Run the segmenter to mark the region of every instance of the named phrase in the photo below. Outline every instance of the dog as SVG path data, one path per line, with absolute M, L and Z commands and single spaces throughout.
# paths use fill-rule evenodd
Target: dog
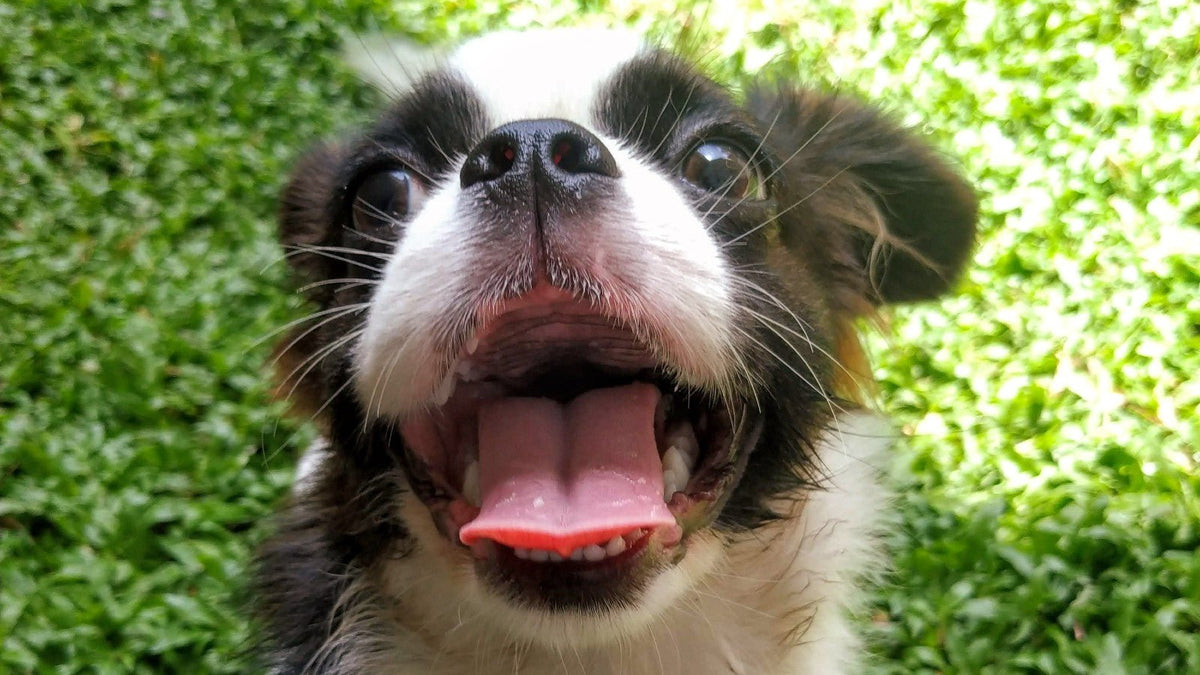
M 275 673 L 839 673 L 856 671 L 865 651 L 848 616 L 868 578 L 883 566 L 879 537 L 890 499 L 880 475 L 895 433 L 862 403 L 868 374 L 856 327 L 886 304 L 931 299 L 950 290 L 973 249 L 977 204 L 973 190 L 938 152 L 876 110 L 849 97 L 764 81 L 736 97 L 678 56 L 623 32 L 555 29 L 478 37 L 420 69 L 405 59 L 383 79 L 395 87 L 391 104 L 374 125 L 349 139 L 321 144 L 301 160 L 282 196 L 280 234 L 290 262 L 317 312 L 288 336 L 279 351 L 286 394 L 319 427 L 322 439 L 305 457 L 295 489 L 259 556 L 254 588 L 266 666 Z M 383 50 L 370 63 L 385 69 L 395 56 Z

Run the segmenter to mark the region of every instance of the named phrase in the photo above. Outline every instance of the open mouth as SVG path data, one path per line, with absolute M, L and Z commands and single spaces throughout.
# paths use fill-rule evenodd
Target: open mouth
M 723 400 L 712 392 L 684 385 L 635 332 L 579 302 L 566 301 L 511 308 L 470 337 L 427 411 L 408 417 L 399 427 L 408 450 L 404 459 L 414 489 L 431 511 L 440 530 L 451 541 L 468 548 L 482 564 L 502 567 L 506 576 L 541 577 L 549 569 L 593 581 L 634 567 L 648 553 L 662 560 L 677 559 L 688 534 L 712 521 L 743 467 L 748 448 L 757 436 L 758 419 L 743 402 Z

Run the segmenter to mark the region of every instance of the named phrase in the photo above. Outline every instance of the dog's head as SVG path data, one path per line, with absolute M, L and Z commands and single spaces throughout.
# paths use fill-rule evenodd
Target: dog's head
M 350 505 L 385 482 L 386 509 L 348 511 L 343 524 L 360 555 L 436 557 L 459 598 L 518 633 L 533 624 L 539 640 L 599 641 L 654 617 L 720 555 L 724 533 L 756 527 L 774 516 L 771 503 L 822 481 L 810 449 L 846 398 L 859 358 L 852 323 L 884 302 L 930 299 L 951 286 L 973 243 L 976 204 L 971 190 L 931 149 L 872 110 L 845 98 L 772 84 L 737 98 L 676 57 L 619 33 L 554 31 L 496 35 L 469 43 L 403 89 L 378 123 L 353 141 L 320 147 L 303 161 L 284 195 L 281 236 L 321 313 L 287 341 L 288 387 L 323 421 L 334 453 L 309 489 Z

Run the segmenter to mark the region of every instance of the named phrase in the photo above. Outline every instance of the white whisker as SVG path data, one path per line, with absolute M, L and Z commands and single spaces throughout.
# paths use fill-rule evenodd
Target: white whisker
M 251 348 L 256 348 L 272 338 L 300 324 L 333 314 L 338 312 L 347 313 L 354 311 L 360 311 L 368 307 L 370 304 L 365 302 L 348 305 L 329 308 L 317 311 L 300 318 L 291 321 L 270 331 L 252 343 Z
M 375 286 L 381 284 L 378 280 L 359 278 L 332 278 L 305 284 L 296 290 L 300 293 L 306 293 L 311 290 L 322 287 L 332 285 L 341 285 L 342 288 L 351 288 L 364 285 Z
M 780 216 L 798 207 L 817 194 L 849 169 L 851 168 L 848 166 L 838 171 L 809 193 L 791 204 L 785 208 L 774 213 L 767 219 L 755 226 L 726 242 L 722 244 L 722 248 L 727 248 L 764 227 L 768 225 Z
M 334 260 L 342 262 L 365 269 L 373 273 L 380 273 L 381 269 L 372 265 L 334 254 L 330 252 L 320 250 L 320 247 L 305 245 L 288 245 L 283 248 L 292 249 L 285 257 L 292 257 L 305 253 L 309 253 Z M 364 253 L 355 249 L 355 253 Z

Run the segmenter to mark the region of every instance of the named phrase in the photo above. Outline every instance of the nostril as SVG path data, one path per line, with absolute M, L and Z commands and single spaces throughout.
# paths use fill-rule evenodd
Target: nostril
M 475 184 L 495 180 L 508 173 L 512 170 L 517 160 L 517 146 L 509 139 L 504 137 L 488 138 L 468 155 L 461 170 L 460 175 L 461 186 L 465 188 Z
M 551 157 L 553 164 L 570 173 L 576 173 L 579 167 L 581 154 L 577 145 L 572 139 L 560 137 L 553 142 L 552 149 L 552 155 Z
M 612 156 L 598 139 L 589 134 L 585 135 L 571 132 L 563 132 L 554 136 L 549 144 L 550 158 L 554 166 L 569 174 L 598 174 L 615 177 L 619 174 Z
M 493 166 L 501 174 L 506 172 L 511 169 L 515 161 L 516 153 L 515 149 L 508 143 L 499 143 L 494 146 L 490 154 L 490 159 Z

